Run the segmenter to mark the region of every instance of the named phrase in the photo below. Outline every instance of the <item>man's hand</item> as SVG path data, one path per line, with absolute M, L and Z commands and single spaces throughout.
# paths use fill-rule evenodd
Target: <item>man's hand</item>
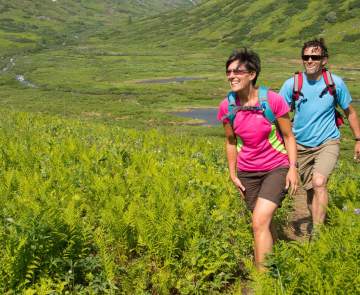
M 356 141 L 356 143 L 354 149 L 354 159 L 355 161 L 360 163 L 360 141 Z

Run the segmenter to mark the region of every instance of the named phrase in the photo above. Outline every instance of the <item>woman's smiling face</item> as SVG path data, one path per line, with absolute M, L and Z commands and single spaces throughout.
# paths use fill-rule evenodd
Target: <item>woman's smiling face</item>
M 255 77 L 255 73 L 248 70 L 244 64 L 242 64 L 237 60 L 236 60 L 229 64 L 229 65 L 226 71 L 226 74 L 231 87 L 232 91 L 237 92 L 241 91 L 249 87 Z

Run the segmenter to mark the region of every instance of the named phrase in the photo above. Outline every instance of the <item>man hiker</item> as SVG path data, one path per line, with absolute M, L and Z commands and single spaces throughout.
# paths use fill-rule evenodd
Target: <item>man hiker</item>
M 327 181 L 336 164 L 339 154 L 339 144 L 340 134 L 338 126 L 342 119 L 340 114 L 336 109 L 337 104 L 343 110 L 347 118 L 355 139 L 354 160 L 360 160 L 360 129 L 358 117 L 354 108 L 351 104 L 352 98 L 344 82 L 340 77 L 330 73 L 326 68 L 329 56 L 327 48 L 324 43 L 323 39 L 316 39 L 304 43 L 301 53 L 304 69 L 304 73 L 298 72 L 284 83 L 279 94 L 284 97 L 291 106 L 294 112 L 293 130 L 297 143 L 299 170 L 300 177 L 307 194 L 308 207 L 312 215 L 314 229 L 324 223 L 328 201 Z

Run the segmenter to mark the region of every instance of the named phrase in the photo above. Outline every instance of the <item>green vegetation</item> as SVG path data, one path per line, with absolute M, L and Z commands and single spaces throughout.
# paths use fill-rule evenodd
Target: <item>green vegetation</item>
M 254 273 L 254 288 L 257 294 L 358 294 L 360 290 L 360 259 L 359 255 L 360 239 L 360 186 L 360 167 L 348 161 L 342 160 L 330 181 L 331 206 L 327 225 L 321 229 L 321 233 L 315 241 L 300 244 L 283 242 L 278 244 L 268 262 L 270 266 L 270 273 L 266 276 L 260 276 Z
M 253 272 L 251 267 L 252 247 L 248 213 L 228 179 L 221 137 L 192 137 L 180 132 L 175 135 L 163 135 L 157 131 L 137 131 L 40 115 L 2 112 L 0 124 L 1 201 L 2 205 L 0 231 L 1 238 L 0 273 L 0 289 L 2 293 L 13 291 L 45 294 L 51 290 L 61 293 L 67 291 L 79 294 L 117 292 L 126 294 L 135 293 L 187 294 L 200 293 L 234 293 L 242 284 L 242 280 L 250 275 L 254 281 L 253 289 L 260 294 L 268 294 L 269 290 L 276 290 L 277 294 L 312 293 L 321 290 L 335 294 L 345 288 L 356 293 L 359 288 L 356 275 L 359 263 L 358 250 L 360 241 L 359 216 L 353 210 L 359 207 L 359 168 L 343 157 L 331 182 L 332 208 L 328 225 L 322 230 L 318 240 L 312 243 L 279 243 L 270 259 L 271 273 L 265 277 Z M 342 149 L 351 147 L 346 133 Z M 286 211 L 279 211 L 280 223 L 286 218 Z
M 194 126 L 200 121 L 173 116 L 170 112 L 195 107 L 216 107 L 228 89 L 223 64 L 233 48 L 247 45 L 259 52 L 262 59 L 260 82 L 277 90 L 293 72 L 300 69 L 299 48 L 305 39 L 323 36 L 329 44 L 331 70 L 344 78 L 354 98 L 360 98 L 360 60 L 357 53 L 360 40 L 358 31 L 360 8 L 357 1 L 261 1 L 209 0 L 195 6 L 189 1 L 110 1 L 59 1 L 0 1 L 0 164 L 0 200 L 2 205 L 0 228 L 0 293 L 9 294 L 185 294 L 238 294 L 243 285 L 253 281 L 251 288 L 258 294 L 322 294 L 360 293 L 359 248 L 360 243 L 359 216 L 353 210 L 359 207 L 359 166 L 354 165 L 352 158 L 353 141 L 348 126 L 343 129 L 341 161 L 330 182 L 332 196 L 329 223 L 313 243 L 279 242 L 269 260 L 270 272 L 261 276 L 252 269 L 252 240 L 248 213 L 228 179 L 221 126 L 209 127 Z M 160 80 L 175 77 L 198 78 L 180 83 L 153 83 L 145 80 Z M 289 201 L 277 215 L 278 223 L 285 223 L 291 205 Z
M 355 53 L 354 48 L 344 47 L 341 43 L 343 35 L 350 34 L 358 31 L 360 10 L 356 1 L 289 1 L 257 0 L 250 3 L 246 1 L 225 0 L 219 1 L 214 0 L 210 1 L 204 1 L 197 7 L 185 13 L 181 11 L 170 12 L 157 18 L 146 18 L 135 23 L 124 35 L 126 39 L 137 44 L 146 40 L 151 41 L 151 47 L 165 46 L 176 47 L 180 43 L 182 47 L 189 46 L 199 48 L 210 47 L 223 48 L 243 46 L 255 46 L 269 50 L 282 51 L 282 53 L 290 53 L 307 39 L 317 36 L 325 37 L 333 51 L 347 52 L 348 54 Z M 281 46 L 275 41 L 282 37 L 285 41 Z M 142 36 L 139 43 L 138 36 Z
M 6 55 L 20 53 L 26 50 L 33 52 L 56 45 L 67 45 L 77 43 L 87 36 L 103 30 L 108 27 L 115 28 L 120 28 L 132 23 L 135 20 L 146 15 L 150 15 L 171 9 L 171 8 L 188 6 L 192 3 L 179 0 L 162 0 L 142 1 L 119 0 L 117 1 L 107 0 L 101 1 L 89 0 L 85 1 L 59 0 L 34 0 L 30 1 L 20 0 L 6 1 L 8 0 L 0 0 L 0 55 Z
M 13 290 L 16 294 L 24 291 L 47 292 L 55 288 L 59 292 L 69 291 L 79 294 L 93 294 L 114 291 L 127 294 L 134 294 L 144 292 L 192 294 L 198 292 L 220 291 L 228 288 L 230 283 L 246 275 L 243 261 L 251 256 L 251 237 L 248 216 L 244 207 L 227 178 L 221 141 L 188 137 L 180 134 L 176 136 L 162 135 L 156 131 L 140 132 L 85 123 L 42 116 L 30 116 L 24 113 L 7 114 L 2 111 L 0 125 L 1 200 L 2 206 L 0 232 L 1 237 L 0 274 L 0 289 L 3 294 Z
M 358 98 L 360 94 L 356 81 L 360 79 L 359 74 L 360 62 L 356 55 L 351 55 L 357 47 L 357 35 L 352 32 L 359 25 L 356 20 L 359 10 L 355 7 L 349 9 L 350 2 L 310 2 L 256 1 L 250 5 L 245 1 L 206 1 L 190 10 L 190 2 L 172 1 L 173 5 L 187 5 L 186 9 L 172 11 L 155 16 L 140 18 L 145 14 L 139 3 L 105 1 L 100 4 L 92 1 L 48 2 L 44 5 L 34 0 L 27 6 L 20 0 L 15 4 L 4 3 L 2 20 L 4 25 L 0 44 L 13 44 L 8 48 L 4 48 L 5 53 L 0 61 L 1 88 L 0 105 L 15 110 L 40 112 L 112 123 L 123 126 L 152 127 L 182 125 L 197 123 L 169 115 L 168 111 L 181 110 L 191 107 L 216 107 L 228 88 L 223 72 L 225 59 L 234 47 L 249 45 L 261 53 L 263 68 L 259 82 L 270 86 L 276 90 L 296 70 L 302 68 L 298 60 L 299 52 L 292 47 L 301 45 L 301 39 L 292 40 L 301 33 L 307 38 L 320 28 L 330 45 L 331 69 L 336 73 L 347 78 L 347 83 L 354 97 Z M 192 77 L 201 79 L 182 83 L 141 83 L 141 81 L 173 77 Z M 336 23 L 326 22 L 323 15 L 336 9 Z M 153 10 L 160 6 L 167 9 L 166 1 L 153 1 Z M 16 75 L 22 75 L 34 88 L 15 80 Z M 334 31 L 341 31 L 341 38 L 334 39 Z M 15 33 L 18 22 L 22 27 L 23 32 Z M 341 53 L 338 49 L 341 40 L 352 41 L 341 45 Z M 134 14 L 129 24 L 129 11 Z M 51 19 L 35 18 L 40 15 Z

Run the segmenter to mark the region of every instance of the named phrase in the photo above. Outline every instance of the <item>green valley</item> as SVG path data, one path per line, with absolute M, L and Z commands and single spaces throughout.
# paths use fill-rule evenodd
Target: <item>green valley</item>
M 268 262 L 269 272 L 260 275 L 253 267 L 251 217 L 228 178 L 222 125 L 202 126 L 202 120 L 177 116 L 175 112 L 196 108 L 216 108 L 229 89 L 225 73 L 225 61 L 234 48 L 247 46 L 260 53 L 263 67 L 258 82 L 276 90 L 297 70 L 301 70 L 300 49 L 304 41 L 316 37 L 324 37 L 330 52 L 330 70 L 344 78 L 359 111 L 360 87 L 360 58 L 357 51 L 360 45 L 360 4 L 354 0 L 335 1 L 213 0 L 152 0 L 32 0 L 0 0 L 0 196 L 2 207 L 0 213 L 0 294 L 239 294 L 246 291 L 256 294 L 356 294 L 360 292 L 359 250 L 360 166 L 353 161 L 353 140 L 348 123 L 342 128 L 341 155 L 336 171 L 330 180 L 331 205 L 328 222 L 315 242 L 279 240 Z M 276 217 L 280 226 L 286 227 L 293 201 L 290 197 Z

